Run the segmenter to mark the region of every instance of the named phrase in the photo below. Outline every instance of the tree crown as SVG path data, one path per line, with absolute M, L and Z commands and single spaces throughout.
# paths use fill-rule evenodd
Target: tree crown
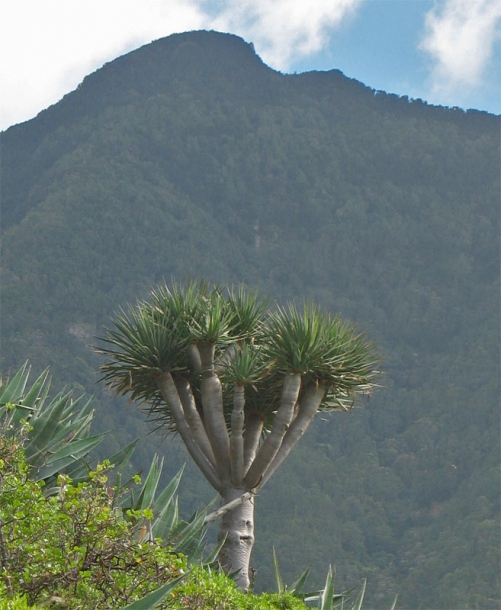
M 152 291 L 150 298 L 118 312 L 111 328 L 107 328 L 99 351 L 108 359 L 102 367 L 102 377 L 117 394 L 129 396 L 143 404 L 148 412 L 165 423 L 173 425 L 172 417 L 159 392 L 156 378 L 168 372 L 175 378 L 184 378 L 190 381 L 196 400 L 200 381 L 209 368 L 220 377 L 224 389 L 244 385 L 246 392 L 245 413 L 256 412 L 266 419 L 276 411 L 284 375 L 300 374 L 302 395 L 311 386 L 323 385 L 326 391 L 320 407 L 324 410 L 351 408 L 358 394 L 368 394 L 375 385 L 378 359 L 373 344 L 355 330 L 355 326 L 337 316 L 333 316 L 311 303 L 299 307 L 291 303 L 272 307 L 254 291 L 248 291 L 242 286 L 226 289 L 203 282 L 193 282 L 183 285 L 175 284 L 170 288 L 164 283 Z M 224 392 L 226 416 L 231 412 L 231 392 Z M 197 406 L 202 413 L 204 409 L 197 399 Z M 203 358 L 208 349 L 209 359 Z

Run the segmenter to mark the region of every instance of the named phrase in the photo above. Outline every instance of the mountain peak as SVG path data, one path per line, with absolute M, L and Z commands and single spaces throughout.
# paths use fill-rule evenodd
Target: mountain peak
M 43 123 L 52 119 L 52 111 L 57 109 L 58 120 L 71 119 L 75 114 L 86 113 L 87 109 L 93 113 L 107 106 L 126 104 L 140 96 L 146 98 L 176 89 L 179 93 L 188 88 L 193 92 L 193 83 L 200 92 L 214 89 L 214 94 L 227 86 L 235 92 L 248 95 L 258 88 L 266 87 L 265 81 L 270 78 L 281 78 L 281 74 L 266 66 L 256 53 L 252 44 L 235 35 L 221 32 L 200 30 L 171 35 L 154 41 L 104 64 L 101 68 L 86 77 L 76 90 L 66 94 L 59 103 L 40 113 L 38 120 Z

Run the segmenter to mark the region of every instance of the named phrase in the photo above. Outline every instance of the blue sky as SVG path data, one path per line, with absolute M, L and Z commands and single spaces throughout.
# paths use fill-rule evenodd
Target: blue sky
M 257 52 L 268 65 L 283 72 L 337 69 L 375 89 L 423 99 L 432 104 L 480 109 L 501 115 L 501 0 L 85 0 L 2 0 L 0 27 L 0 130 L 29 119 L 76 87 L 85 76 L 109 61 L 152 40 L 177 32 L 200 29 L 212 29 L 234 33 L 253 43 Z

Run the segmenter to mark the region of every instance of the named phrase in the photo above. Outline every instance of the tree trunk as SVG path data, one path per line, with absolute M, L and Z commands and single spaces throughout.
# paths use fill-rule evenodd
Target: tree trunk
M 227 536 L 219 554 L 219 559 L 222 567 L 227 574 L 235 574 L 234 579 L 238 587 L 243 590 L 248 590 L 250 584 L 249 569 L 250 559 L 254 542 L 254 496 L 244 500 L 238 505 L 223 515 L 219 530 L 219 540 Z M 240 497 L 245 493 L 244 489 L 231 487 L 225 490 L 221 496 L 221 503 L 224 505 Z
M 156 383 L 164 401 L 169 408 L 176 425 L 177 430 L 181 437 L 188 451 L 203 474 L 214 488 L 221 493 L 224 488 L 221 480 L 214 468 L 193 437 L 190 429 L 187 423 L 179 396 L 173 379 L 170 373 L 164 373 L 156 378 Z
M 215 346 L 209 343 L 199 342 L 198 347 L 202 366 L 201 399 L 204 417 L 204 423 L 207 434 L 216 462 L 216 470 L 225 485 L 229 484 L 231 479 L 229 449 L 229 436 L 226 424 L 223 405 L 222 387 L 219 378 L 214 371 L 214 354 Z
M 246 489 L 250 490 L 258 486 L 262 477 L 279 450 L 284 437 L 294 416 L 294 412 L 298 397 L 301 385 L 301 377 L 299 373 L 285 374 L 282 390 L 280 405 L 275 414 L 272 427 L 270 432 L 258 450 L 256 456 L 245 475 L 244 482 Z
M 307 389 L 301 401 L 297 415 L 285 434 L 279 450 L 260 481 L 259 488 L 261 488 L 276 471 L 293 448 L 306 431 L 313 419 L 325 395 L 325 387 L 321 384 L 317 384 Z

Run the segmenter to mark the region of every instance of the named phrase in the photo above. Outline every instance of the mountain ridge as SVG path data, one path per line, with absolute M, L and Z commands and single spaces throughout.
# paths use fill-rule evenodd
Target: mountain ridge
M 29 357 L 35 373 L 50 365 L 56 384 L 70 384 L 95 395 L 98 425 L 115 433 L 107 439 L 113 450 L 147 428 L 140 416 L 95 385 L 99 361 L 91 347 L 114 311 L 143 296 L 162 278 L 202 277 L 225 285 L 243 281 L 279 302 L 311 300 L 352 320 L 377 341 L 384 356 L 385 384 L 364 408 L 317 423 L 261 497 L 263 511 L 255 557 L 266 586 L 271 586 L 271 544 L 275 542 L 288 581 L 311 562 L 321 578 L 328 563 L 336 563 L 339 586 L 352 586 L 367 576 L 373 607 L 385 607 L 398 590 L 403 608 L 486 607 L 497 596 L 495 566 L 498 505 L 495 472 L 500 441 L 497 427 L 499 316 L 499 116 L 437 107 L 377 92 L 337 72 L 284 75 L 268 69 L 241 38 L 213 33 L 190 33 L 165 39 L 115 60 L 84 80 L 80 88 L 31 121 L 2 132 L 2 368 L 7 374 Z M 149 463 L 152 452 L 162 452 L 173 475 L 182 459 L 174 443 L 162 444 L 153 437 L 138 453 L 138 465 Z M 192 471 L 183 493 L 192 509 L 199 508 L 206 490 Z
M 406 118 L 420 114 L 427 120 L 446 120 L 463 128 L 491 130 L 497 127 L 497 117 L 483 111 L 452 109 L 429 105 L 425 102 L 375 90 L 337 70 L 322 72 L 315 71 L 292 75 L 279 73 L 266 66 L 255 52 L 252 44 L 235 35 L 203 30 L 173 35 L 157 40 L 107 63 L 84 79 L 77 89 L 65 95 L 59 102 L 40 112 L 36 118 L 11 127 L 2 133 L 4 164 L 3 190 L 9 190 L 11 177 L 19 184 L 24 182 L 23 176 L 49 167 L 53 158 L 46 142 L 51 136 L 54 125 L 58 124 L 58 129 L 71 125 L 77 114 L 81 119 L 105 112 L 107 107 L 133 105 L 140 99 L 150 100 L 175 88 L 181 94 L 186 83 L 197 82 L 197 91 L 189 93 L 213 98 L 218 96 L 217 87 L 226 86 L 232 94 L 245 100 L 258 99 L 271 102 L 300 88 L 301 95 L 315 99 L 324 98 L 329 101 L 332 110 L 346 118 L 350 116 L 354 104 L 361 105 L 361 116 L 366 108 L 381 115 L 382 120 L 389 114 Z M 4 209 L 3 227 L 11 225 L 11 211 Z M 25 158 L 28 145 L 31 150 L 31 159 Z M 22 148 L 16 151 L 16 143 L 21 143 Z M 153 72 L 148 71 L 147 66 L 154 66 Z M 154 74 L 156 78 L 148 78 L 146 74 Z

